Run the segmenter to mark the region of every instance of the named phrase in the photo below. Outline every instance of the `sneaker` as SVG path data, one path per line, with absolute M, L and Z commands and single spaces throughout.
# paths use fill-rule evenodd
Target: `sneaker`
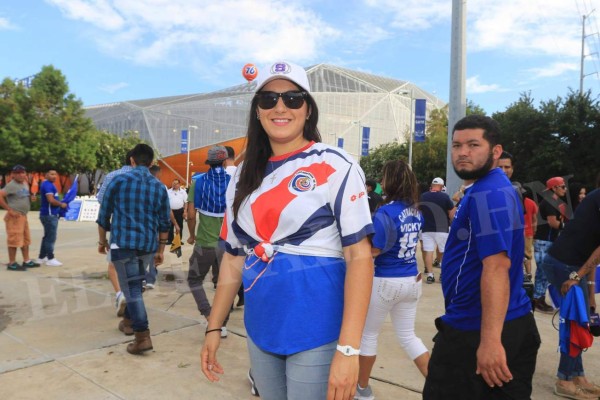
M 431 273 L 432 274 L 428 274 L 426 278 L 426 283 L 431 284 L 435 282 L 435 278 L 433 274 Z
M 36 261 L 30 260 L 28 261 L 23 263 L 22 266 L 28 268 L 33 268 L 40 267 L 40 264 L 35 262 Z
M 15 262 L 13 263 L 7 264 L 7 270 L 14 271 L 27 271 L 27 267 L 24 266 Z
M 365 388 L 364 389 L 357 385 L 357 389 L 355 394 L 354 396 L 354 400 L 374 400 L 375 398 L 372 392 L 370 385 L 369 385 Z
M 151 290 L 154 289 L 155 285 L 152 283 L 146 283 L 145 287 L 147 290 Z
M 253 377 L 251 373 L 251 370 L 249 370 L 247 375 L 248 379 L 251 384 L 251 394 L 258 397 L 259 395 L 258 389 L 257 388 Z
M 118 292 L 116 295 L 115 304 L 115 306 L 117 310 L 117 316 L 119 317 L 123 317 L 126 305 L 126 301 L 125 297 L 122 292 Z
M 48 258 L 46 257 L 42 258 L 38 258 L 34 260 L 34 262 L 40 265 L 45 264 L 48 260 Z
M 436 258 L 433 262 L 433 267 L 439 267 L 440 265 L 440 261 L 437 259 Z
M 221 330 L 221 338 L 227 338 L 228 334 L 227 328 L 226 327 L 222 327 Z
M 46 266 L 57 267 L 62 266 L 63 264 L 55 258 L 51 259 L 49 259 L 45 264 Z

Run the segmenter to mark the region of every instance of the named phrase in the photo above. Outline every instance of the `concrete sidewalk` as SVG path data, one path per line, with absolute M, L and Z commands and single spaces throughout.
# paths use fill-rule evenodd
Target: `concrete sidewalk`
M 133 339 L 118 331 L 112 288 L 106 276 L 105 257 L 96 253 L 97 229 L 93 222 L 69 222 L 60 220 L 55 256 L 65 264 L 61 267 L 44 266 L 23 272 L 7 271 L 4 265 L 7 261 L 5 228 L 0 229 L 0 315 L 0 399 L 253 399 L 246 376 L 249 365 L 243 323 L 243 308 L 236 308 L 231 315 L 228 338 L 222 341 L 218 357 L 226 372 L 219 383 L 211 383 L 204 378 L 199 368 L 199 355 L 206 323 L 198 311 L 185 281 L 191 246 L 185 245 L 182 258 L 168 254 L 164 265 L 160 267 L 156 288 L 145 293 L 145 303 L 148 310 L 154 350 L 142 356 L 133 356 L 126 353 L 125 344 Z M 420 399 L 424 380 L 398 345 L 389 319 L 380 337 L 379 354 L 371 383 L 377 399 Z M 536 317 L 543 342 L 538 358 L 533 398 L 539 400 L 553 398 L 552 392 L 558 360 L 557 333 L 551 325 L 552 316 L 537 313 Z M 443 312 L 441 286 L 437 283 L 424 286 L 417 319 L 417 333 L 431 350 L 434 331 L 433 320 Z M 596 379 L 600 364 L 597 347 L 593 347 L 584 356 L 584 364 L 590 380 Z M 37 213 L 30 213 L 29 220 L 32 233 L 32 256 L 36 256 L 43 233 Z M 215 292 L 208 278 L 205 287 L 211 299 Z

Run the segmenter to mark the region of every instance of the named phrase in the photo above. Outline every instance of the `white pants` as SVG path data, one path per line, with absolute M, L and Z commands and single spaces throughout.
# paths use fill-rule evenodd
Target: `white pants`
M 423 251 L 430 252 L 435 251 L 436 245 L 439 249 L 439 251 L 443 253 L 445 248 L 446 243 L 449 233 L 447 232 L 422 232 L 421 236 L 422 240 Z
M 398 339 L 400 344 L 412 361 L 428 350 L 421 340 L 415 335 L 414 328 L 416 316 L 417 303 L 422 293 L 422 280 L 420 276 L 399 278 L 374 278 L 371 298 L 364 330 L 361 341 L 361 355 L 368 356 L 373 356 L 377 354 L 377 339 L 383 323 L 389 312 Z

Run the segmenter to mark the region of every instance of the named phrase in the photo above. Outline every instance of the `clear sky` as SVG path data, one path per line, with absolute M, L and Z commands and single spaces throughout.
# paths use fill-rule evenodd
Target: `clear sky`
M 51 64 L 66 75 L 71 90 L 86 106 L 120 101 L 215 91 L 245 82 L 240 70 L 245 63 L 253 63 L 260 67 L 271 61 L 288 60 L 305 66 L 326 63 L 409 81 L 447 101 L 449 92 L 451 0 L 217 0 L 5 0 L 0 3 L 0 77 L 23 78 L 39 72 L 42 66 Z M 530 92 L 536 101 L 553 99 L 579 88 L 582 16 L 591 13 L 586 24 L 586 47 L 584 88 L 596 97 L 600 88 L 599 36 L 600 0 L 467 0 L 467 98 L 482 106 L 488 114 L 504 110 L 524 92 Z

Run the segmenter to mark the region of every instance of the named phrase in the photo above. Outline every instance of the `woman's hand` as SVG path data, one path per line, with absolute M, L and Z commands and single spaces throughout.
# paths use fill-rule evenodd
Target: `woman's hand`
M 579 281 L 572 279 L 568 279 L 562 284 L 561 289 L 561 293 L 564 297 L 565 296 L 570 288 L 575 285 L 579 284 Z
M 201 368 L 204 375 L 212 382 L 219 381 L 219 376 L 215 374 L 222 374 L 225 372 L 215 357 L 220 344 L 220 332 L 215 331 L 207 333 L 201 352 Z
M 327 400 L 352 400 L 355 393 L 358 380 L 359 364 L 359 356 L 346 356 L 336 350 L 335 352 L 330 369 Z

